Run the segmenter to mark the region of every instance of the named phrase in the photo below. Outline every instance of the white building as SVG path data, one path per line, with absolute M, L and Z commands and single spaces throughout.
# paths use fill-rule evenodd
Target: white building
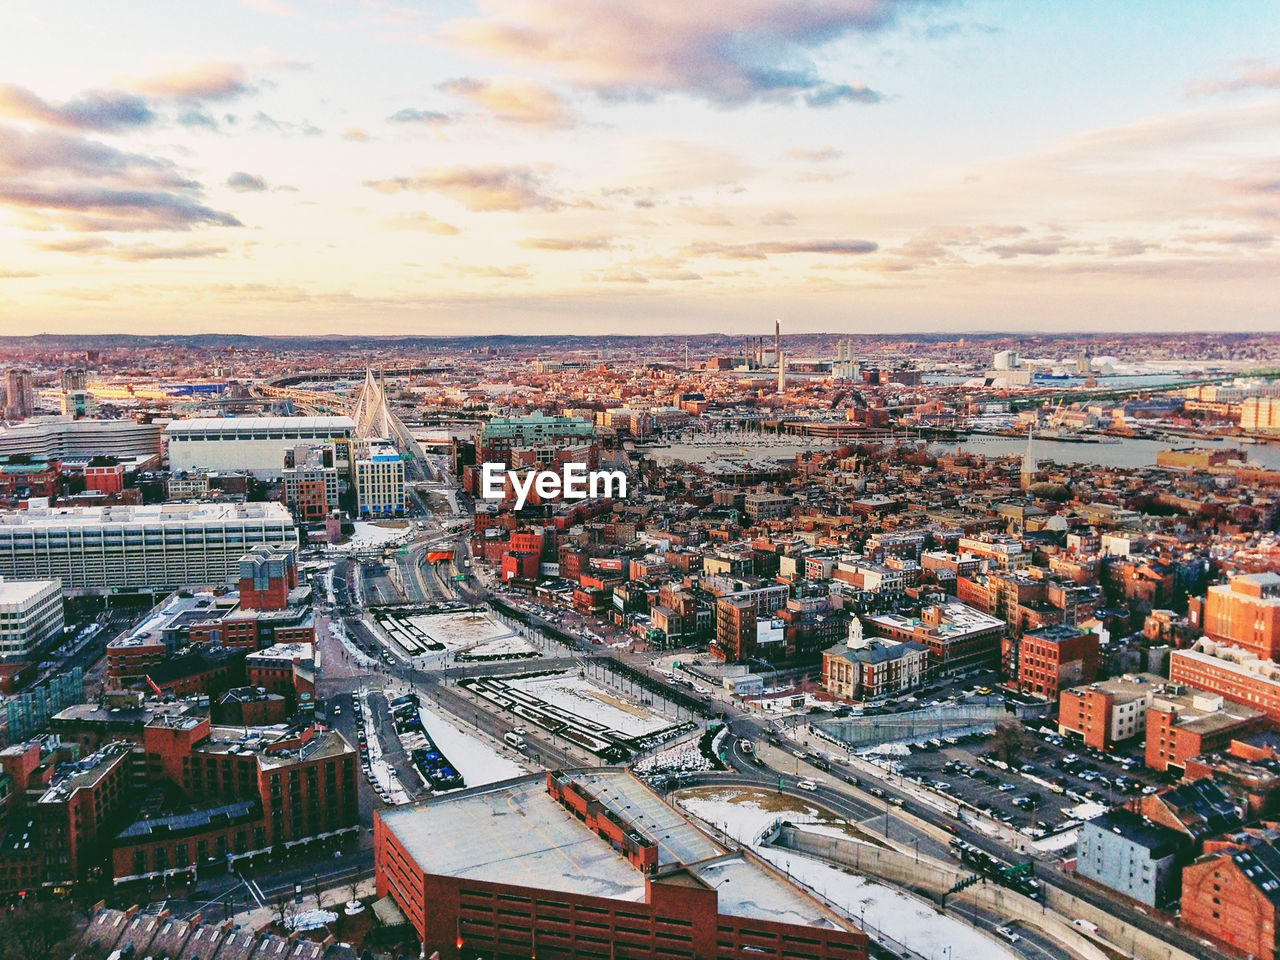
M 64 623 L 61 583 L 57 580 L 34 580 L 12 581 L 0 577 L 0 658 L 24 658 L 41 645 L 61 635 Z
M 60 579 L 67 592 L 96 592 L 111 589 L 170 589 L 187 585 L 219 585 L 238 578 L 240 557 L 257 544 L 288 547 L 297 545 L 297 530 L 290 514 L 281 503 L 169 503 L 160 505 L 50 508 L 46 498 L 33 498 L 27 510 L 0 512 L 0 575 L 17 579 Z
M 111 420 L 93 419 L 66 419 L 55 417 L 35 417 L 18 424 L 0 428 L 0 456 L 27 455 L 37 460 L 86 461 L 96 456 L 111 456 L 121 459 L 158 456 L 162 449 L 163 423 L 140 423 L 130 419 Z
M 354 460 L 353 469 L 356 487 L 358 512 L 361 517 L 376 517 L 397 516 L 403 513 L 405 500 L 404 465 L 397 450 L 384 440 L 369 440 L 367 453 L 357 454 Z
M 222 471 L 249 472 L 259 479 L 279 478 L 282 474 L 286 452 L 300 445 L 316 446 L 350 438 L 355 428 L 354 420 L 345 416 L 318 416 L 314 417 L 252 417 L 194 418 L 170 423 L 165 432 L 168 439 L 170 468 L 172 472 Z

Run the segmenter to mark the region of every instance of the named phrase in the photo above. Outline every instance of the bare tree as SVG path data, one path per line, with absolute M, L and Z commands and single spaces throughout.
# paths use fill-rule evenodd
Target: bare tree
M 999 719 L 989 742 L 992 750 L 1001 761 L 1011 763 L 1029 751 L 1032 745 L 1030 737 L 1020 721 L 1012 717 Z

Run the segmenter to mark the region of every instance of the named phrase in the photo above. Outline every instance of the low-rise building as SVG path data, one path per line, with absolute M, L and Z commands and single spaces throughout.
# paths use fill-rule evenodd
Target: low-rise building
M 1075 733 L 1088 746 L 1101 750 L 1109 750 L 1115 745 L 1145 733 L 1147 709 L 1153 697 L 1163 689 L 1166 683 L 1163 677 L 1153 674 L 1127 674 L 1118 678 L 1070 688 L 1060 692 L 1058 725 L 1060 734 Z
M 994 667 L 999 661 L 1001 639 L 1005 628 L 1005 622 L 956 600 L 940 603 L 928 604 L 922 608 L 918 618 L 891 614 L 863 618 L 870 635 L 900 642 L 913 641 L 923 646 L 929 651 L 929 669 L 942 672 L 954 672 L 980 667 Z
M 1179 862 L 1190 847 L 1185 837 L 1165 826 L 1148 821 L 1126 809 L 1116 809 L 1084 823 L 1080 828 L 1077 842 L 1076 872 L 1124 896 L 1152 907 L 1161 907 L 1177 899 L 1179 892 Z
M 1275 960 L 1279 952 L 1277 938 L 1280 933 L 1280 834 L 1273 829 L 1243 831 L 1206 845 L 1206 851 L 1183 870 L 1180 909 L 1181 924 L 1237 954 L 1261 960 Z
M 1083 631 L 1075 627 L 1061 624 L 1024 634 L 1018 646 L 1018 689 L 1057 701 L 1059 692 L 1063 688 L 1092 683 L 1097 678 L 1099 663 L 1099 636 L 1095 633 Z
M 1156 771 L 1184 770 L 1188 760 L 1200 754 L 1225 749 L 1232 740 L 1264 728 L 1268 722 L 1263 712 L 1227 700 L 1220 696 L 1169 683 L 1151 699 L 1146 712 L 1145 764 Z

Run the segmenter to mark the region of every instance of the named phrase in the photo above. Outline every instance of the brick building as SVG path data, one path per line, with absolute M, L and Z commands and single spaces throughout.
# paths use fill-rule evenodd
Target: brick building
M 1100 750 L 1109 750 L 1116 744 L 1143 734 L 1146 728 L 1146 713 L 1153 696 L 1163 690 L 1166 682 L 1163 677 L 1153 674 L 1136 674 L 1063 690 L 1059 695 L 1058 731 L 1063 734 L 1073 733 L 1079 736 L 1087 746 Z
M 1215 941 L 1232 952 L 1262 960 L 1274 960 L 1277 956 L 1277 937 L 1280 930 L 1280 834 L 1273 829 L 1243 831 L 1207 844 L 1204 854 L 1184 868 L 1182 877 L 1181 920 L 1183 925 Z
M 1169 657 L 1170 681 L 1222 696 L 1227 700 L 1249 705 L 1264 712 L 1274 722 L 1280 723 L 1280 667 L 1273 661 L 1262 659 L 1243 649 L 1201 640 L 1192 649 L 1171 651 Z
M 1099 664 L 1099 638 L 1096 633 L 1083 631 L 1071 626 L 1059 625 L 1024 634 L 1018 646 L 1018 690 L 1036 694 L 1056 701 L 1061 689 L 1091 683 L 1097 678 Z
M 1224 749 L 1235 739 L 1263 729 L 1267 724 L 1266 716 L 1261 711 L 1228 701 L 1219 696 L 1185 688 L 1171 684 L 1152 698 L 1146 712 L 1145 764 L 1152 769 L 1162 771 L 1172 768 L 1183 771 L 1188 760 L 1201 754 Z
M 1001 639 L 1007 626 L 999 619 L 958 601 L 948 601 L 943 603 L 927 604 L 921 609 L 919 618 L 892 614 L 864 618 L 868 634 L 900 642 L 912 641 L 923 645 L 929 652 L 929 669 L 944 672 L 960 671 L 977 667 L 993 667 L 998 663 Z
M 1264 660 L 1275 660 L 1280 652 L 1280 574 L 1268 572 L 1235 576 L 1228 583 L 1209 587 L 1204 601 L 1199 624 L 1203 634 L 1216 641 L 1240 647 Z M 1191 611 L 1194 624 L 1198 605 L 1193 605 Z
M 438 951 L 442 960 L 509 955 L 538 956 L 542 950 L 564 960 L 604 960 L 617 955 L 639 960 L 758 957 L 767 960 L 861 960 L 867 956 L 867 937 L 748 851 L 728 851 L 690 823 L 627 770 L 600 768 L 547 773 L 451 794 L 415 806 L 377 812 L 374 823 L 377 893 L 391 896 L 415 928 L 428 954 Z M 478 819 L 486 823 L 483 832 L 473 829 Z

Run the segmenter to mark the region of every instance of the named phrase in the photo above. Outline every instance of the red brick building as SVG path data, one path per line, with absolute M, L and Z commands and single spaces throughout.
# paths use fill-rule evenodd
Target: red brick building
M 1037 694 L 1056 701 L 1062 689 L 1091 683 L 1097 678 L 1099 663 L 1099 637 L 1096 633 L 1082 631 L 1074 627 L 1060 625 L 1024 634 L 1018 648 L 1018 689 L 1024 692 Z
M 1170 682 L 1188 685 L 1238 703 L 1245 703 L 1264 712 L 1273 722 L 1280 723 L 1280 668 L 1270 661 L 1260 660 L 1240 647 L 1229 647 L 1202 640 L 1191 649 L 1171 651 L 1169 658 Z
M 1210 586 L 1204 601 L 1199 625 L 1204 635 L 1213 640 L 1241 647 L 1263 659 L 1275 660 L 1280 652 L 1280 575 L 1268 572 L 1235 576 L 1226 584 Z M 1194 604 L 1191 609 L 1193 624 L 1198 610 Z
M 418 932 L 428 954 L 438 951 L 442 960 L 549 954 L 564 960 L 686 960 L 751 956 L 767 960 L 860 960 L 867 956 L 867 937 L 748 851 L 730 852 L 688 822 L 628 771 L 602 768 L 554 772 L 448 795 L 417 806 L 378 811 L 373 822 L 378 896 L 391 896 Z
M 1261 711 L 1228 701 L 1221 697 L 1196 691 L 1182 694 L 1163 692 L 1152 699 L 1146 712 L 1145 764 L 1152 769 L 1163 772 L 1171 767 L 1184 771 L 1188 760 L 1201 754 L 1226 749 L 1234 739 L 1253 733 L 1267 727 L 1267 718 Z
M 1153 696 L 1164 689 L 1164 678 L 1154 674 L 1137 674 L 1062 690 L 1059 696 L 1059 710 L 1058 725 L 1060 734 L 1073 733 L 1081 737 L 1086 745 L 1099 750 L 1110 750 L 1116 744 L 1143 734 L 1146 728 L 1146 712 Z
M 1277 956 L 1277 933 L 1280 929 L 1280 896 L 1280 835 L 1273 830 L 1251 831 L 1206 844 L 1205 853 L 1182 870 L 1181 923 L 1233 952 L 1261 960 L 1274 960 Z
M 109 496 L 123 494 L 125 481 L 125 465 L 111 457 L 95 457 L 84 468 L 84 490 L 94 490 Z

